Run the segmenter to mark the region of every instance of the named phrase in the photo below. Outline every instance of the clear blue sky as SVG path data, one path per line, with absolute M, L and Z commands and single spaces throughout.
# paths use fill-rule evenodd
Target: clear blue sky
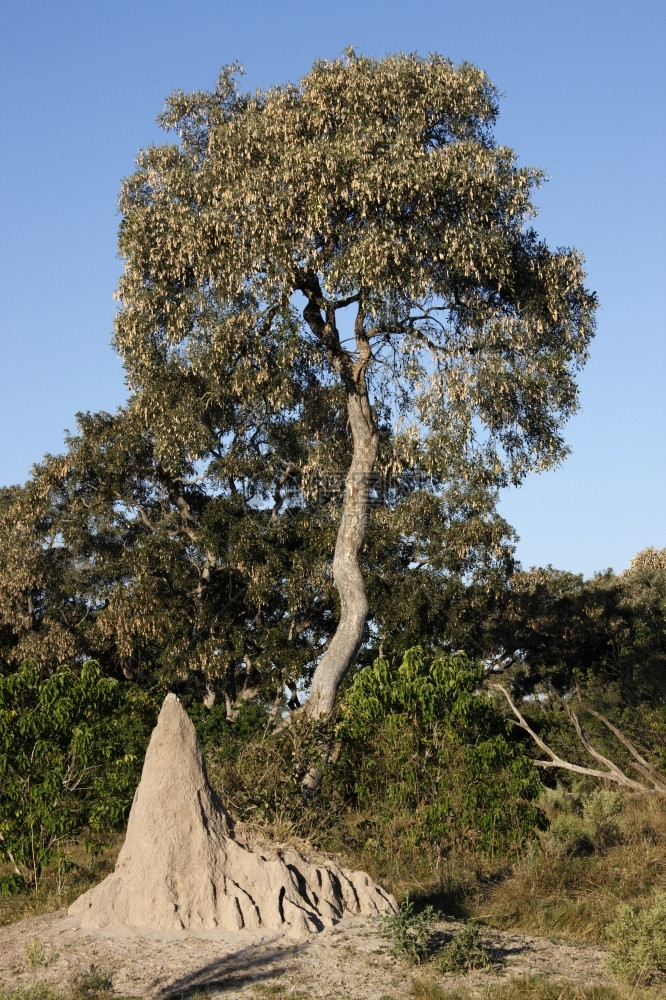
M 573 245 L 586 254 L 590 286 L 598 292 L 602 306 L 590 360 L 580 378 L 582 413 L 569 423 L 566 434 L 574 452 L 559 470 L 530 480 L 503 498 L 501 510 L 522 538 L 517 552 L 525 566 L 549 564 L 589 575 L 610 565 L 619 572 L 642 547 L 666 547 L 665 146 L 665 97 L 666 7 L 661 0 L 416 0 L 340 0 L 336 3 L 205 0 L 5 0 L 0 54 L 2 98 L 0 298 L 0 485 L 23 481 L 45 452 L 62 452 L 64 428 L 74 429 L 77 410 L 114 410 L 124 399 L 122 367 L 109 346 L 114 312 L 113 291 L 122 266 L 116 255 L 116 198 L 121 178 L 132 171 L 137 149 L 163 137 L 153 122 L 169 91 L 212 88 L 221 65 L 238 60 L 245 66 L 247 89 L 299 79 L 317 58 L 335 58 L 348 45 L 377 58 L 390 51 L 436 52 L 481 66 L 505 95 L 496 137 L 516 149 L 522 161 L 545 169 L 551 179 L 538 196 L 538 230 L 552 246 Z

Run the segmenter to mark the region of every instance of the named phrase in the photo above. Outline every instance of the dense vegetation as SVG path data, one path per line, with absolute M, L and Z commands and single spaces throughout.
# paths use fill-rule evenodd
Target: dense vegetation
M 296 723 L 276 732 L 274 704 L 258 695 L 230 707 L 221 699 L 207 707 L 197 679 L 179 690 L 199 731 L 212 781 L 242 829 L 342 854 L 346 862 L 364 868 L 402 898 L 408 892 L 419 908 L 430 905 L 459 918 L 606 944 L 614 956 L 616 974 L 645 983 L 663 969 L 663 895 L 666 890 L 666 814 L 663 797 L 627 797 L 619 787 L 569 773 L 535 769 L 538 747 L 513 720 L 504 700 L 484 685 L 499 675 L 518 700 L 525 689 L 538 694 L 518 701 L 534 730 L 566 759 L 596 765 L 578 739 L 563 704 L 575 704 L 590 742 L 632 774 L 632 754 L 590 711 L 602 710 L 653 765 L 663 767 L 666 714 L 659 687 L 664 644 L 665 552 L 647 551 L 636 557 L 630 570 L 618 577 L 608 572 L 588 581 L 552 571 L 516 572 L 493 598 L 511 608 L 520 628 L 536 639 L 538 622 L 544 622 L 543 657 L 532 666 L 528 653 L 506 656 L 502 671 L 493 670 L 490 644 L 484 661 L 440 652 L 435 636 L 423 647 L 358 666 L 345 686 L 337 712 L 315 728 Z M 4 920 L 63 904 L 110 870 L 138 776 L 146 743 L 165 690 L 154 675 L 143 683 L 107 677 L 96 663 L 50 666 L 27 660 L 0 675 L 0 760 L 2 852 L 0 913 Z M 584 609 L 610 608 L 607 626 L 599 624 L 589 660 L 564 644 L 568 632 L 578 641 Z M 321 795 L 304 805 L 299 782 L 322 743 L 334 747 L 324 771 Z M 545 660 L 556 620 L 561 656 Z M 528 592 L 530 617 L 520 623 L 516 610 Z M 530 997 L 546 996 L 544 982 L 535 980 Z M 492 617 L 483 629 L 495 642 Z

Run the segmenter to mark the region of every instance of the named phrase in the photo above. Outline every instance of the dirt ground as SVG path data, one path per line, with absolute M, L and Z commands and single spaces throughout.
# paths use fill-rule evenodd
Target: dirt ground
M 198 994 L 222 1000 L 250 1000 L 271 995 L 289 1000 L 401 1000 L 408 996 L 414 976 L 431 974 L 428 967 L 419 970 L 392 955 L 389 944 L 380 934 L 377 918 L 346 917 L 337 925 L 301 943 L 274 933 L 262 935 L 252 932 L 153 932 L 122 928 L 90 932 L 77 930 L 77 921 L 63 910 L 0 928 L 0 981 L 6 990 L 30 986 L 41 980 L 66 988 L 73 977 L 91 972 L 91 967 L 110 978 L 118 995 L 163 1000 L 186 1000 Z M 481 997 L 485 985 L 509 977 L 540 973 L 553 980 L 590 986 L 607 982 L 603 969 L 603 952 L 595 947 L 571 946 L 548 939 L 484 929 L 483 936 L 505 959 L 504 966 L 460 976 L 436 975 L 442 985 L 465 984 Z M 436 925 L 443 933 L 461 926 L 452 922 Z

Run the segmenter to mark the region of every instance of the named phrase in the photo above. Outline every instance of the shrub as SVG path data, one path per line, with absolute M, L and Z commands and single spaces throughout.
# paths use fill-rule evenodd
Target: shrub
M 99 666 L 91 660 L 79 668 L 62 666 L 50 674 L 33 661 L 25 661 L 17 672 L 0 678 L 0 856 L 16 868 L 15 879 L 3 879 L 3 892 L 19 888 L 23 880 L 36 887 L 43 867 L 57 859 L 62 844 L 86 828 L 105 832 L 120 827 L 126 818 L 139 775 L 156 708 L 140 689 L 102 676 Z M 60 867 L 67 866 L 67 858 L 60 857 Z
M 543 787 L 533 765 L 513 736 L 512 727 L 479 688 L 484 668 L 471 663 L 463 652 L 427 660 L 419 646 L 408 651 L 396 669 L 383 658 L 358 673 L 342 702 L 338 735 L 342 749 L 332 777 L 344 786 L 347 797 L 360 806 L 371 803 L 392 818 L 401 814 L 411 818 L 405 835 L 444 847 L 470 842 L 491 855 L 521 845 L 543 819 L 534 802 Z
M 438 955 L 438 965 L 442 972 L 454 972 L 465 973 L 475 969 L 490 968 L 494 956 L 492 951 L 482 939 L 478 928 L 470 924 L 454 935 L 451 941 L 442 948 Z
M 413 964 L 420 964 L 430 957 L 433 952 L 431 923 L 440 916 L 430 905 L 416 913 L 412 902 L 407 895 L 396 912 L 383 914 L 381 920 L 382 934 L 391 940 L 394 953 Z
M 616 790 L 597 788 L 583 803 L 583 818 L 593 845 L 596 850 L 607 848 L 618 842 L 621 837 L 618 819 L 621 813 L 624 800 L 623 794 Z
M 659 976 L 666 975 L 666 892 L 658 892 L 651 907 L 642 910 L 623 904 L 618 907 L 615 920 L 607 929 L 607 937 L 612 942 L 613 950 L 609 963 L 612 970 L 623 978 L 633 983 L 649 983 Z
M 241 702 L 237 717 L 231 722 L 227 717 L 226 704 L 218 702 L 209 709 L 201 702 L 193 702 L 186 708 L 195 726 L 200 742 L 205 753 L 213 753 L 218 761 L 234 761 L 243 748 L 255 737 L 264 732 L 268 721 L 268 711 L 265 705 L 250 701 Z

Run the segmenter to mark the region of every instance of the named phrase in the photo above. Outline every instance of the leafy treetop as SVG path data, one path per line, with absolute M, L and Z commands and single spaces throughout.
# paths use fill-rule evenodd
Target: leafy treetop
M 391 471 L 418 464 L 437 480 L 479 466 L 493 484 L 553 465 L 565 451 L 559 428 L 577 406 L 573 370 L 584 362 L 593 327 L 595 297 L 584 289 L 581 255 L 571 250 L 550 251 L 525 222 L 534 214 L 531 193 L 543 178 L 541 171 L 516 165 L 513 151 L 494 142 L 491 130 L 498 112 L 498 93 L 481 70 L 437 56 L 396 55 L 377 61 L 348 52 L 343 60 L 317 62 L 302 81 L 247 95 L 236 88 L 237 65 L 224 69 L 213 93 L 172 94 L 159 121 L 179 134 L 180 143 L 149 148 L 140 155 L 136 172 L 122 185 L 120 249 L 126 260 L 115 341 L 141 408 L 167 452 L 179 442 L 195 456 L 233 432 L 238 413 L 227 413 L 214 429 L 206 417 L 233 387 L 277 413 L 294 403 L 284 371 L 306 369 L 320 385 L 341 384 L 348 397 L 372 397 L 373 416 L 393 423 L 394 433 L 380 460 Z M 347 307 L 352 307 L 353 333 L 343 330 Z

